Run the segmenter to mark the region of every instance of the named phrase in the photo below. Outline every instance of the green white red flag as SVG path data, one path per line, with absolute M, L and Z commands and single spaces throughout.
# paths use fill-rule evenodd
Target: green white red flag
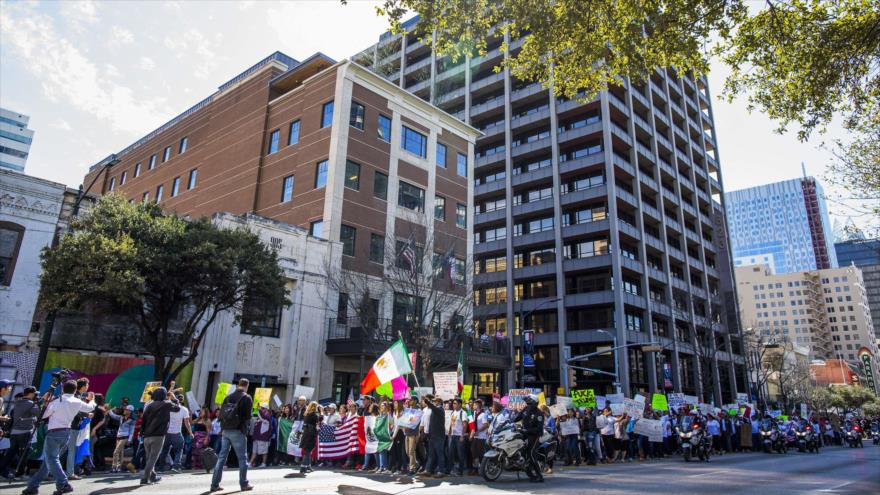
M 361 394 L 363 395 L 371 392 L 381 385 L 392 381 L 402 376 L 412 372 L 409 354 L 402 339 L 399 339 L 384 353 L 376 361 L 361 383 Z

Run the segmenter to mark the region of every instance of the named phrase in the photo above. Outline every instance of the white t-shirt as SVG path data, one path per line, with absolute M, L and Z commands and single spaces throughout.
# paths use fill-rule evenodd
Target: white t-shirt
M 190 414 L 189 410 L 184 406 L 181 405 L 179 411 L 170 413 L 170 420 L 167 434 L 176 434 L 181 433 L 182 425 L 184 418 L 189 418 Z
M 464 429 L 464 425 L 468 422 L 468 418 L 467 413 L 463 410 L 459 410 L 457 411 L 451 411 L 450 420 L 450 425 L 447 431 L 451 431 L 451 436 L 462 436 L 467 430 Z
M 214 418 L 211 423 L 211 434 L 214 435 L 220 435 L 222 430 L 221 425 L 219 420 L 220 419 Z
M 431 409 L 427 407 L 423 408 L 423 413 L 421 418 L 421 422 L 420 424 L 425 434 L 429 433 L 430 418 L 431 414 Z
M 488 430 L 482 430 L 488 422 L 488 415 L 484 412 L 480 412 L 476 419 L 476 427 L 475 431 L 474 438 L 479 439 L 487 439 L 488 434 Z

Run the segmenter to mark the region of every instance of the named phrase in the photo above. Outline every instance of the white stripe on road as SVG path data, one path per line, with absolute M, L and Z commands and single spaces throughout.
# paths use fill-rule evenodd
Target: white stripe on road
M 687 476 L 689 477 L 699 477 L 716 474 L 723 473 L 727 472 L 727 470 L 715 470 L 717 471 L 712 471 L 698 474 L 690 475 Z
M 851 484 L 855 482 L 849 481 L 851 482 L 846 482 L 826 489 L 818 490 L 820 492 L 825 492 L 825 493 L 829 492 L 833 492 L 841 488 Z

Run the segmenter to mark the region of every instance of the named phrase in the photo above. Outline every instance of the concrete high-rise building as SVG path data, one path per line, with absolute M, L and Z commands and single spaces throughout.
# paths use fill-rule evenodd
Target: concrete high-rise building
M 336 62 L 319 53 L 299 62 L 278 51 L 221 86 L 218 91 L 142 139 L 92 167 L 83 184 L 95 183 L 97 193 L 119 192 L 134 201 L 149 200 L 178 215 L 196 217 L 224 212 L 236 215 L 253 214 L 304 229 L 309 235 L 334 241 L 341 251 L 340 269 L 310 270 L 305 276 L 329 278 L 339 273 L 362 282 L 363 293 L 344 293 L 340 288 L 341 280 L 334 281 L 332 296 L 323 301 L 334 316 L 327 321 L 310 321 L 302 328 L 311 332 L 310 347 L 298 349 L 296 376 L 271 369 L 270 384 L 287 386 L 291 395 L 296 384 L 318 388 L 317 396 L 344 400 L 359 383 L 373 362 L 402 333 L 407 341 L 424 337 L 411 333 L 422 326 L 434 329 L 431 363 L 455 369 L 460 348 L 465 350 L 467 371 L 489 377 L 494 384 L 510 365 L 509 341 L 502 339 L 481 340 L 465 332 L 464 315 L 451 306 L 432 309 L 426 321 L 420 321 L 432 300 L 410 291 L 411 285 L 390 283 L 387 254 L 407 259 L 414 272 L 445 274 L 450 278 L 431 286 L 436 301 L 438 286 L 468 302 L 471 279 L 464 267 L 473 255 L 473 171 L 475 139 L 480 132 L 351 61 Z M 293 331 L 285 319 L 268 310 L 258 326 L 243 325 L 241 332 L 259 336 L 251 347 L 255 359 L 264 359 L 263 348 L 276 347 L 280 333 Z M 438 262 L 435 271 L 416 256 L 424 253 Z M 225 370 L 219 379 L 227 382 L 236 376 Z M 304 256 L 322 256 L 321 251 L 303 250 Z M 366 305 L 372 311 L 368 319 L 362 311 Z M 428 356 L 418 355 L 423 364 Z
M 840 267 L 853 265 L 861 269 L 865 288 L 873 322 L 875 333 L 880 332 L 880 239 L 863 239 L 835 243 L 835 249 Z
M 485 55 L 454 60 L 438 56 L 412 32 L 418 18 L 403 23 L 406 35 L 383 33 L 376 44 L 353 56 L 354 61 L 484 132 L 477 142 L 474 181 L 475 326 L 478 332 L 512 336 L 518 346 L 521 329 L 534 331 L 534 355 L 526 360 L 525 386 L 541 388 L 553 396 L 559 388 L 595 388 L 598 393 L 614 390 L 611 378 L 568 371 L 565 358 L 610 348 L 612 343 L 660 342 L 663 350 L 656 354 L 633 347 L 617 351 L 620 382 L 625 393 L 669 388 L 698 394 L 699 364 L 692 344 L 694 336 L 716 334 L 725 340 L 708 372 L 726 400 L 746 390 L 744 362 L 741 358 L 734 297 L 724 298 L 734 292 L 721 195 L 723 189 L 707 80 L 665 69 L 654 70 L 644 84 L 626 81 L 586 103 L 564 98 L 539 84 L 519 80 L 506 69 L 495 71 L 505 57 L 504 44 L 514 53 L 521 48 L 523 39 L 491 38 Z M 610 353 L 581 365 L 608 370 L 615 366 Z M 507 380 L 511 386 L 518 381 L 513 370 Z
M 809 347 L 812 357 L 818 359 L 843 359 L 861 368 L 860 350 L 865 349 L 870 353 L 871 372 L 874 378 L 873 383 L 878 383 L 878 351 L 864 282 L 860 268 L 853 266 L 776 274 L 766 265 L 736 267 L 736 277 L 743 326 L 753 329 L 767 341 L 782 340 Z
M 805 177 L 725 193 L 727 218 L 735 266 L 766 264 L 777 273 L 833 268 L 838 266 L 828 212 L 821 185 L 813 177 Z
M 7 109 L 0 108 L 0 169 L 10 170 L 23 173 L 35 132 L 27 127 L 30 117 Z

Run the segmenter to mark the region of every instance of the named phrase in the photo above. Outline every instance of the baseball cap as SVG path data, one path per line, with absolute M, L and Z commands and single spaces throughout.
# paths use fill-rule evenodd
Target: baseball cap
M 29 387 L 25 387 L 22 393 L 25 395 L 32 393 L 36 393 L 37 389 L 36 388 L 32 386 L 27 386 Z
M 127 408 L 126 409 L 131 412 L 134 412 L 135 409 L 133 405 L 129 405 L 125 407 Z
M 14 386 L 15 382 L 11 380 L 6 379 L 2 379 L 1 381 L 0 379 L 0 388 L 2 388 Z

